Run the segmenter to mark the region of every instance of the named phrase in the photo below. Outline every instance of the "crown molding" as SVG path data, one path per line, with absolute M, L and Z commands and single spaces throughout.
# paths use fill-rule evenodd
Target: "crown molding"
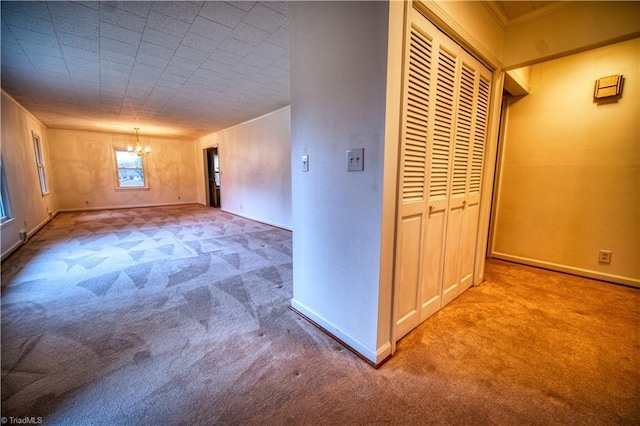
M 440 6 L 438 1 L 430 0 L 412 0 L 412 7 L 432 22 L 437 27 L 460 45 L 488 68 L 492 71 L 501 67 L 501 59 L 492 54 L 485 46 L 472 35 L 452 17 Z
M 509 24 L 509 19 L 501 8 L 495 0 L 481 0 L 481 2 L 498 23 L 500 24 L 503 29 Z

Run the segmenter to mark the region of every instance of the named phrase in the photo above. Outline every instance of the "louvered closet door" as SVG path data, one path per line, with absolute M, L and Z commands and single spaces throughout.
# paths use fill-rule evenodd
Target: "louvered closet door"
M 473 281 L 473 272 L 479 215 L 480 189 L 485 141 L 491 73 L 468 53 L 461 51 L 459 65 L 460 77 L 458 86 L 451 168 L 450 192 L 447 222 L 445 250 L 443 288 L 443 305 L 448 303 L 462 292 L 470 287 Z
M 476 123 L 483 121 L 485 127 L 488 98 L 488 79 L 483 113 L 478 111 L 480 89 L 478 63 L 419 13 L 413 10 L 405 48 L 404 101 L 400 154 L 398 214 L 396 246 L 395 305 L 396 339 L 400 338 L 459 294 L 462 288 L 471 284 L 477 229 L 477 217 L 484 148 L 484 126 L 479 133 Z
M 428 154 L 427 139 L 429 116 L 431 105 L 433 38 L 426 32 L 413 26 L 409 33 L 408 54 L 408 64 L 404 71 L 404 102 L 401 156 L 400 166 L 401 186 L 399 193 L 399 217 L 397 226 L 396 261 L 399 266 L 396 270 L 396 290 L 395 313 L 397 332 L 403 335 L 418 325 L 421 320 L 420 316 L 423 265 L 427 215 L 428 190 L 427 167 Z

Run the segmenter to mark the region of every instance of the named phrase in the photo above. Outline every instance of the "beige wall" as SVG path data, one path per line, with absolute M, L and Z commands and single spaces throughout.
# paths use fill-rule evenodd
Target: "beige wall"
M 54 183 L 57 193 L 60 210 L 71 210 L 101 208 L 111 208 L 191 203 L 198 202 L 196 187 L 198 183 L 194 165 L 196 161 L 196 146 L 194 141 L 141 136 L 142 139 L 149 142 L 152 152 L 147 159 L 147 166 L 150 190 L 115 191 L 115 174 L 112 156 L 112 146 L 125 147 L 136 139 L 134 134 L 125 135 L 119 134 L 49 129 L 50 153 Z
M 30 236 L 46 223 L 49 219 L 49 212 L 55 212 L 57 208 L 55 186 L 52 179 L 49 141 L 46 127 L 18 104 L 2 91 L 1 117 L 1 152 L 4 164 L 13 220 L 3 223 L 1 230 L 1 250 L 3 258 L 20 245 L 19 231 L 26 230 Z M 45 167 L 49 189 L 49 194 L 42 196 L 35 159 L 34 145 L 32 139 L 32 131 L 40 136 L 45 156 Z
M 381 283 L 381 265 L 383 178 L 384 169 L 387 63 L 389 6 L 386 2 L 292 2 L 290 6 L 291 22 L 291 128 L 293 239 L 294 261 L 292 306 L 344 342 L 373 363 L 377 363 L 389 355 L 391 348 L 388 333 L 380 333 L 381 326 L 389 330 L 390 318 L 379 318 Z M 347 172 L 347 149 L 364 148 L 364 171 Z M 309 155 L 309 172 L 303 172 L 300 167 L 302 155 Z
M 556 58 L 569 52 L 573 53 L 634 37 L 640 36 L 640 2 L 634 1 L 569 1 L 566 6 L 558 8 L 532 19 L 511 24 L 506 27 L 503 60 L 503 66 L 508 69 Z
M 503 147 L 492 252 L 496 256 L 622 283 L 640 285 L 640 119 L 639 85 L 640 71 L 640 38 L 532 66 L 529 81 L 531 93 L 521 98 L 512 98 L 509 103 Z M 595 79 L 613 74 L 624 74 L 624 95 L 618 101 L 597 103 L 592 100 Z M 598 264 L 598 252 L 602 249 L 613 251 L 611 265 Z
M 198 186 L 202 204 L 206 204 L 205 192 L 204 149 L 217 145 L 220 162 L 221 198 L 221 209 L 225 211 L 286 229 L 291 229 L 291 107 L 286 107 L 241 124 L 203 137 L 198 140 L 199 147 Z

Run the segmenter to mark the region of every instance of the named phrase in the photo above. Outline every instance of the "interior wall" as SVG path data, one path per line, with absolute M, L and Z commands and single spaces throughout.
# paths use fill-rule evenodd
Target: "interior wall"
M 573 1 L 546 14 L 539 15 L 534 19 L 517 22 L 506 27 L 503 60 L 503 66 L 508 69 L 522 66 L 558 57 L 567 53 L 572 53 L 640 36 L 640 2 L 634 1 Z
M 531 66 L 529 76 L 530 95 L 509 100 L 502 152 L 492 252 L 493 257 L 509 259 L 616 282 L 640 286 L 640 119 L 640 69 L 640 38 Z M 595 102 L 593 96 L 595 79 L 621 73 L 624 77 L 624 92 L 619 99 Z M 597 262 L 600 249 L 613 251 L 610 265 Z
M 103 133 L 82 131 L 50 129 L 49 134 L 52 174 L 57 193 L 60 210 L 73 210 L 134 207 L 195 203 L 198 202 L 196 187 L 198 183 L 194 167 L 196 155 L 196 145 L 194 141 L 152 137 L 148 137 L 141 133 L 140 138 L 142 143 L 150 145 L 152 152 L 146 159 L 150 189 L 115 191 L 115 175 L 112 150 L 114 146 L 124 148 L 131 143 L 135 143 L 135 133 L 126 134 Z
M 198 140 L 200 151 L 213 146 L 218 146 L 220 166 L 221 210 L 290 230 L 291 227 L 291 107 L 286 107 L 266 115 L 230 128 L 206 136 Z M 200 187 L 204 189 L 206 168 L 200 165 L 201 175 L 198 181 Z M 202 151 L 199 155 L 200 163 L 204 162 Z M 206 190 L 200 189 L 201 193 L 206 197 Z M 206 205 L 206 198 L 201 202 Z
M 376 364 L 390 353 L 390 342 L 378 342 L 378 301 L 380 286 L 381 219 L 382 211 L 385 127 L 385 107 L 389 5 L 385 2 L 294 2 L 290 5 L 291 23 L 291 77 L 292 175 L 294 280 L 292 306 Z M 347 172 L 347 149 L 364 148 L 364 171 Z M 309 172 L 301 171 L 301 155 L 309 155 Z M 383 325 L 390 328 L 390 321 Z
M 2 259 L 21 244 L 19 232 L 25 229 L 30 236 L 49 221 L 49 212 L 54 213 L 58 210 L 56 195 L 56 188 L 52 178 L 52 163 L 50 159 L 50 144 L 46 127 L 4 92 L 2 92 L 1 109 L 1 143 L 0 148 L 4 165 L 13 219 L 1 224 L 1 245 Z M 45 158 L 45 171 L 50 194 L 42 195 L 39 181 L 32 135 L 32 131 L 40 136 Z

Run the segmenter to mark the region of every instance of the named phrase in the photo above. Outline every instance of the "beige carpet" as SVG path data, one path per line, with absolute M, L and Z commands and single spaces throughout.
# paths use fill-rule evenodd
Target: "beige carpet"
M 503 262 L 488 261 L 485 284 L 469 290 L 398 343 L 398 353 L 377 371 L 290 310 L 291 290 L 291 233 L 200 206 L 184 206 L 61 214 L 2 265 L 2 416 L 41 416 L 45 424 L 164 425 L 329 424 L 502 424 L 640 424 L 640 290 Z

